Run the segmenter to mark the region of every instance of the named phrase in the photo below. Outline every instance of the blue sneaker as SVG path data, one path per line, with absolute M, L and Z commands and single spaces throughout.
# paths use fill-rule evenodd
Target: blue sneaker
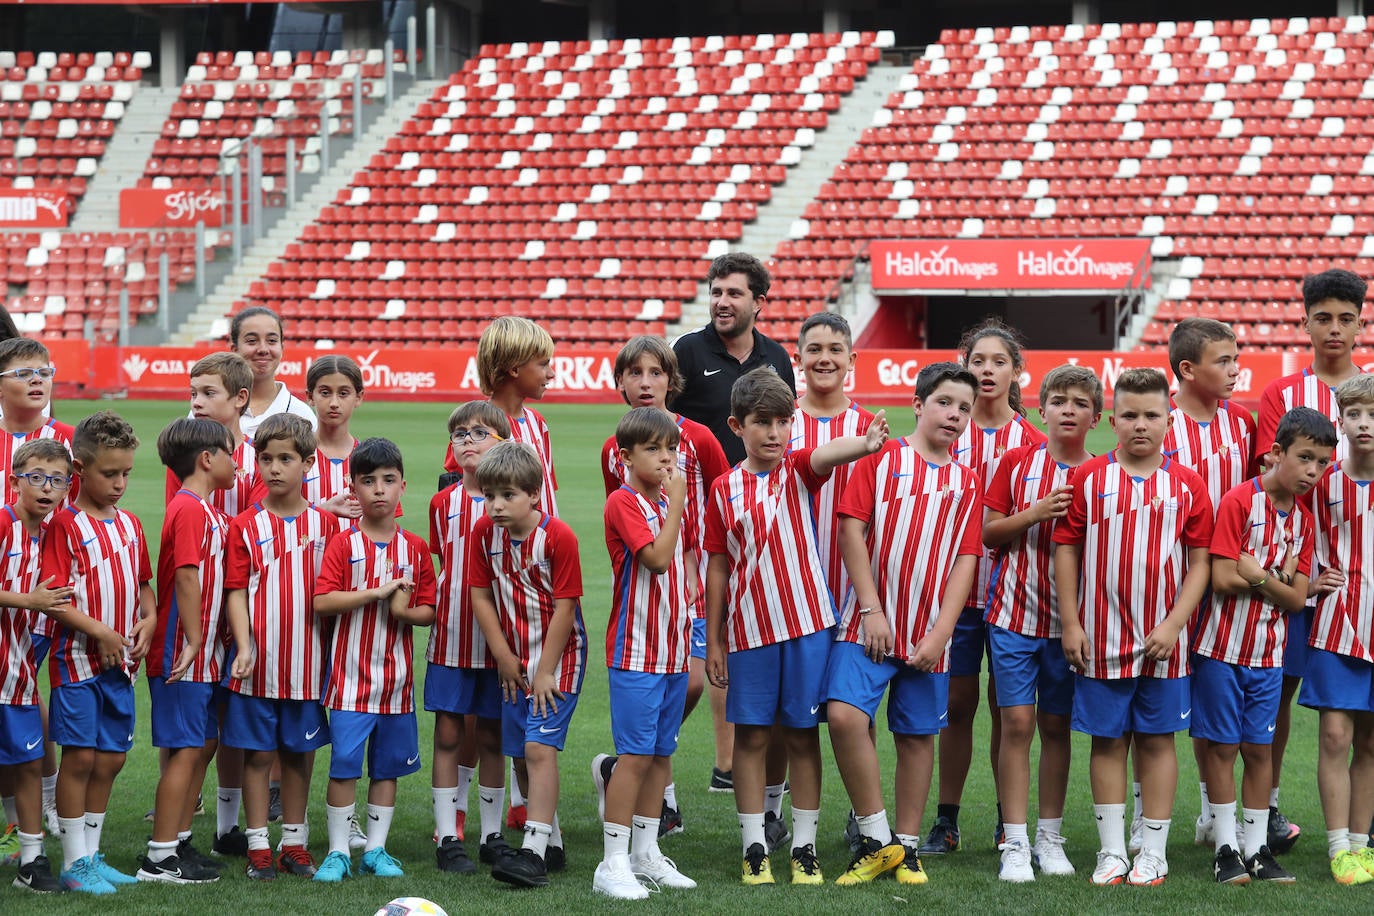
M 312 880 L 330 883 L 340 883 L 345 877 L 349 877 L 352 873 L 350 858 L 340 851 L 331 851 L 316 870 Z
M 103 853 L 97 852 L 90 856 L 92 870 L 112 886 L 131 885 L 138 883 L 136 877 L 120 872 L 106 862 Z
M 384 848 L 379 847 L 368 851 L 363 854 L 360 871 L 365 874 L 372 874 L 379 877 L 400 877 L 404 876 L 400 861 L 388 854 Z
M 84 857 L 74 862 L 70 869 L 62 871 L 59 879 L 62 885 L 66 890 L 97 895 L 107 895 L 115 893 L 115 887 L 93 870 L 90 857 Z

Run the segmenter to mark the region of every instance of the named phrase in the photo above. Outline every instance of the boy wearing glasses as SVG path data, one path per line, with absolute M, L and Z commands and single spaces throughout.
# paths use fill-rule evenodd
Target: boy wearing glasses
M 465 823 L 469 790 L 475 763 L 479 779 L 481 860 L 490 864 L 507 846 L 501 832 L 505 793 L 501 737 L 501 690 L 496 668 L 474 614 L 465 582 L 469 537 L 485 511 L 485 501 L 474 474 L 481 457 L 493 445 L 510 437 L 510 424 L 504 411 L 489 401 L 473 401 L 458 406 L 447 419 L 452 453 L 461 471 L 460 480 L 437 493 L 430 502 L 430 550 L 439 560 L 437 608 L 426 651 L 427 670 L 424 682 L 424 708 L 434 713 L 432 793 L 438 868 L 445 872 L 470 873 L 476 870 L 465 849 L 461 823 Z

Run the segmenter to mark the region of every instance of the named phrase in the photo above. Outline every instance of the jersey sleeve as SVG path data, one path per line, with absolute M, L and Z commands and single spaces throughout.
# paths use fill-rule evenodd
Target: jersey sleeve
M 530 410 L 539 421 L 541 438 L 543 443 L 544 453 L 547 457 L 548 462 L 550 490 L 557 491 L 558 485 L 550 432 L 545 418 L 538 411 Z
M 1302 541 L 1298 556 L 1297 573 L 1310 577 L 1315 553 L 1315 525 L 1314 514 L 1310 511 L 1303 511 L 1300 537 Z
M 182 500 L 174 500 L 169 507 L 162 540 L 161 552 L 172 557 L 173 568 L 194 567 L 198 568 L 202 559 L 201 548 L 204 543 L 208 520 L 198 505 L 188 503 Z
M 877 464 L 883 452 L 861 458 L 854 466 L 838 507 L 838 515 L 859 519 L 866 524 L 871 520 L 876 501 L 876 474 Z
M 984 508 L 995 511 L 1005 516 L 1011 515 L 1013 507 L 1010 482 L 1013 468 L 1019 469 L 1021 461 L 1028 452 L 1024 447 L 1007 452 L 988 484 L 984 498 Z
M 815 448 L 797 449 L 789 453 L 786 459 L 790 464 L 794 472 L 798 474 L 809 492 L 814 493 L 818 492 L 831 477 L 832 471 L 828 470 L 823 473 L 818 473 L 814 468 L 811 461 Z
M 1087 509 L 1086 494 L 1091 482 L 1091 473 L 1084 464 L 1071 471 L 1069 484 L 1072 488 L 1071 501 L 1066 515 L 1055 524 L 1052 539 L 1055 544 L 1079 545 L 1085 541 Z
M 621 544 L 635 557 L 645 547 L 653 543 L 654 535 L 643 515 L 639 510 L 638 502 L 634 495 L 623 488 L 619 488 L 608 497 L 604 512 L 604 518 L 607 542 Z
M 62 511 L 56 516 L 48 528 L 41 545 L 39 582 L 51 577 L 54 587 L 72 585 L 72 572 L 71 529 L 69 524 L 70 512 Z
M 181 485 L 179 478 L 168 468 L 165 473 L 165 491 L 164 504 L 170 504 L 171 500 L 180 489 Z
M 1251 487 L 1248 482 L 1242 486 L 1240 494 L 1234 489 L 1223 496 L 1219 504 L 1210 545 L 1210 555 L 1224 559 L 1235 560 L 1239 558 L 1242 547 L 1242 539 L 1248 531 L 1248 515 L 1243 497 L 1244 491 Z
M 725 517 L 725 505 L 728 500 L 728 477 L 718 479 L 711 489 L 705 512 L 705 534 L 703 544 L 704 548 L 708 553 L 723 554 L 728 551 Z
M 1193 474 L 1189 484 L 1192 494 L 1188 516 L 1185 522 L 1182 540 L 1187 547 L 1210 547 L 1214 525 L 1212 508 L 1205 485 L 1199 476 Z
M 550 535 L 552 595 L 556 599 L 576 599 L 581 597 L 583 593 L 578 543 L 575 535 L 569 526 L 562 524 L 550 529 Z
M 1254 439 L 1254 456 L 1256 461 L 1262 460 L 1262 456 L 1270 449 L 1275 439 L 1278 424 L 1284 412 L 1280 392 L 1279 379 L 1266 386 L 1262 394 L 1258 414 L 1258 421 Z
M 958 547 L 957 555 L 961 556 L 965 555 L 982 556 L 983 552 L 982 535 L 982 527 L 985 504 L 979 488 L 975 483 L 967 492 L 971 494 L 973 504 Z
M 435 606 L 437 599 L 437 582 L 432 561 L 423 538 L 411 532 L 405 532 L 414 556 L 414 578 L 415 586 L 410 607 L 427 606 Z
M 250 572 L 250 558 L 246 541 L 246 525 L 239 516 L 230 523 L 226 540 L 225 589 L 245 589 L 249 586 Z
M 600 463 L 606 497 L 611 496 L 623 482 L 616 477 L 612 470 L 614 466 L 613 461 L 616 451 L 615 438 L 613 434 L 602 445 Z
M 346 569 L 348 564 L 349 538 L 342 538 L 335 536 L 327 543 L 321 564 L 321 569 L 315 581 L 315 595 L 318 596 L 345 589 Z
M 255 505 L 260 503 L 267 497 L 268 493 L 265 483 L 257 473 L 254 471 L 249 474 L 249 491 L 247 499 L 247 505 Z
M 1261 463 L 1257 443 L 1258 437 L 1256 421 L 1249 410 L 1239 409 L 1234 412 L 1239 416 L 1242 425 L 1250 439 L 1252 445 L 1250 459 L 1245 472 L 1246 479 L 1257 476 L 1261 473 Z
M 465 579 L 465 587 L 490 588 L 495 578 L 487 550 L 488 537 L 493 530 L 493 524 L 488 517 L 484 517 L 478 521 L 468 540 L 467 549 L 468 554 L 467 561 L 464 565 Z
M 143 530 L 141 522 L 137 518 L 133 518 L 138 531 L 139 545 L 139 563 L 138 582 L 145 584 L 153 580 L 153 573 L 148 546 L 148 540 Z

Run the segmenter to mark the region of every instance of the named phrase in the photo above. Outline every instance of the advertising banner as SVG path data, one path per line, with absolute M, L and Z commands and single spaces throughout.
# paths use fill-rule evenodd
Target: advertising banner
M 41 229 L 67 227 L 71 200 L 64 192 L 46 189 L 0 189 L 0 226 L 9 228 Z
M 127 188 L 120 191 L 119 219 L 121 228 L 193 228 L 197 222 L 203 222 L 207 228 L 223 226 L 225 218 L 224 201 L 219 189 L 200 186 L 159 189 L 141 188 Z
M 869 246 L 873 289 L 882 292 L 930 293 L 953 290 L 993 290 L 1113 292 L 1124 287 L 1144 261 L 1142 270 L 1149 271 L 1149 239 L 1137 238 L 1113 239 L 969 239 L 947 240 L 876 240 Z

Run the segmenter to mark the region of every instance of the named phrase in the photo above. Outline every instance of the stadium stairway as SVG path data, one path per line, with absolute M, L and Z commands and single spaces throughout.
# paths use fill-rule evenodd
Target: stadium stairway
M 287 245 L 295 241 L 305 226 L 317 218 L 322 208 L 329 205 L 338 194 L 401 127 L 438 88 L 444 85 L 444 81 L 418 81 L 406 91 L 400 94 L 388 110 L 377 118 L 363 135 L 361 141 L 333 162 L 319 180 L 263 237 L 244 251 L 242 263 L 222 279 L 168 340 L 171 345 L 188 345 L 198 341 L 220 337 L 227 333 L 228 319 L 224 317 L 232 312 L 234 303 L 243 298 L 252 282 L 262 277 L 270 264 L 281 257 Z
M 119 194 L 122 189 L 134 187 L 172 106 L 178 96 L 178 88 L 164 89 L 142 86 L 126 105 L 124 117 L 108 144 L 94 176 L 88 181 L 86 194 L 69 227 L 75 232 L 100 232 L 119 225 Z

